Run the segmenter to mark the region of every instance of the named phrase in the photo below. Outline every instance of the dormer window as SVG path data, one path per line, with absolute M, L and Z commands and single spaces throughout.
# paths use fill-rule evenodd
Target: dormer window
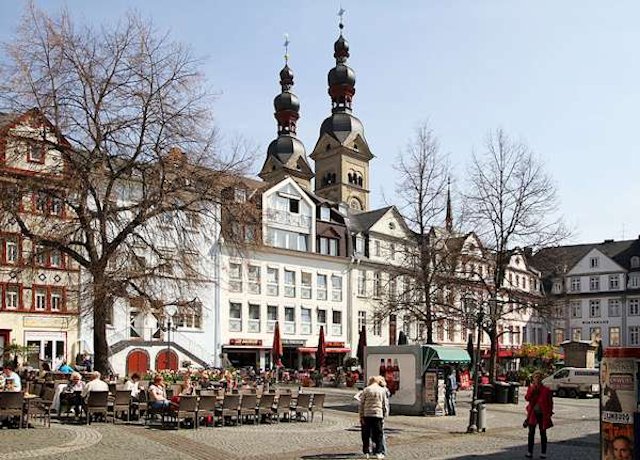
M 640 257 L 636 256 L 632 256 L 634 257 L 631 257 L 630 264 L 631 268 L 640 268 Z
M 29 144 L 28 149 L 28 160 L 31 162 L 44 163 L 44 150 L 43 146 L 39 144 L 33 143 L 34 144 Z
M 320 216 L 321 220 L 326 221 L 330 221 L 330 208 L 324 206 L 320 208 Z

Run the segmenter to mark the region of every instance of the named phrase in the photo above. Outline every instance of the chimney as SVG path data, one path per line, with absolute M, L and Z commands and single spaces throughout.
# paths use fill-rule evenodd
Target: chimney
M 604 241 L 605 245 L 607 243 L 613 243 L 614 241 L 614 239 L 605 239 Z

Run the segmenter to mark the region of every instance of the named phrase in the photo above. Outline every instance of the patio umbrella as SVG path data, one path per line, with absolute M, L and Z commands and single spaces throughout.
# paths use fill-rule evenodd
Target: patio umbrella
M 408 339 L 404 331 L 400 331 L 397 344 L 400 345 L 407 345 L 408 343 Z
M 323 326 L 320 326 L 318 345 L 316 353 L 316 369 L 322 369 L 326 364 L 326 350 L 324 330 Z
M 282 342 L 280 337 L 279 324 L 277 320 L 274 329 L 274 334 L 273 343 L 271 351 L 272 359 L 272 367 L 274 366 L 278 368 L 283 366 L 281 360 L 283 355 L 283 351 Z
M 357 348 L 357 353 L 356 355 L 358 359 L 360 366 L 364 369 L 364 354 L 365 348 L 367 345 L 366 328 L 364 325 L 360 331 L 359 340 Z

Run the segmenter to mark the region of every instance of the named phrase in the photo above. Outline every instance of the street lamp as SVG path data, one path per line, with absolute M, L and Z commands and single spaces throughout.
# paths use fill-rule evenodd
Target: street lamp
M 164 308 L 167 315 L 167 321 L 166 326 L 163 327 L 162 330 L 167 332 L 167 358 L 168 364 L 169 369 L 171 366 L 171 332 L 175 332 L 177 329 L 176 325 L 172 323 L 172 319 L 177 312 L 177 307 L 174 305 L 170 305 Z
M 473 433 L 477 432 L 478 428 L 477 424 L 478 420 L 478 411 L 476 402 L 478 397 L 480 366 L 480 352 L 482 331 L 482 327 L 484 319 L 484 309 L 481 303 L 477 310 L 476 322 L 478 334 L 477 337 L 477 345 L 474 359 L 473 360 L 475 369 L 474 370 L 474 386 L 472 396 L 472 400 L 470 412 L 469 424 L 467 430 L 468 433 Z

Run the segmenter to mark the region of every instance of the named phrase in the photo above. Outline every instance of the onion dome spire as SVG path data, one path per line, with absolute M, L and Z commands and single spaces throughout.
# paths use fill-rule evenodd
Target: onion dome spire
M 288 36 L 285 35 L 285 40 L 284 44 L 285 48 L 285 65 L 279 74 L 280 78 L 281 93 L 274 98 L 274 107 L 275 111 L 274 116 L 278 123 L 278 134 L 296 134 L 296 125 L 299 118 L 299 112 L 300 106 L 298 97 L 290 91 L 294 84 L 294 73 L 288 65 L 288 47 L 289 43 Z
M 450 189 L 450 177 L 447 180 L 447 197 L 446 210 L 445 227 L 448 232 L 451 233 L 453 232 L 453 220 L 451 200 Z
M 332 112 L 350 112 L 353 97 L 355 93 L 355 72 L 346 64 L 349 57 L 349 45 L 342 32 L 344 28 L 343 18 L 345 10 L 341 8 L 338 14 L 340 17 L 339 25 L 340 33 L 339 37 L 334 44 L 334 56 L 337 65 L 328 72 L 328 92 L 332 100 Z

